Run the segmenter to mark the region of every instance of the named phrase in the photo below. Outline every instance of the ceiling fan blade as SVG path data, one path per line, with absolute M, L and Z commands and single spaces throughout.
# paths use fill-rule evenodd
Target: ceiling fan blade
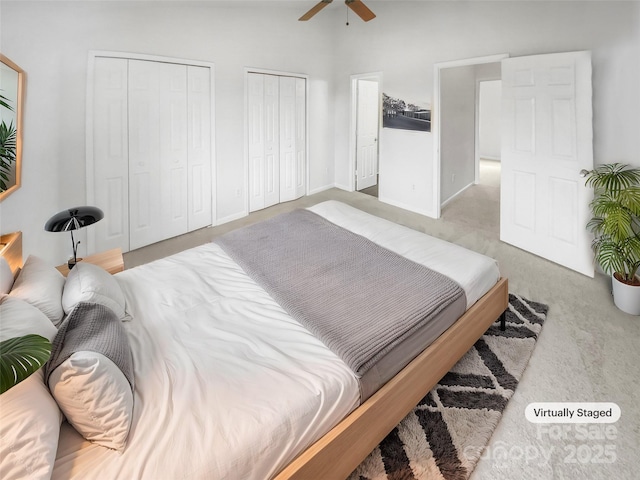
M 345 0 L 346 5 L 364 21 L 366 22 L 371 20 L 377 16 L 360 0 Z
M 321 10 L 333 1 L 334 0 L 323 0 L 317 4 L 301 17 L 300 16 L 299 21 L 306 21 L 310 19 L 315 15 Z

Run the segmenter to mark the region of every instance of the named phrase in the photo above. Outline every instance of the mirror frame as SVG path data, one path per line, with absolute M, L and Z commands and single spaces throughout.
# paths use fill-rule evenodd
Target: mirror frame
M 17 72 L 18 76 L 18 87 L 15 110 L 16 114 L 16 151 L 15 174 L 15 184 L 5 191 L 0 194 L 0 201 L 2 201 L 21 186 L 22 156 L 22 131 L 23 127 L 22 123 L 25 85 L 25 72 L 7 57 L 0 53 L 0 62 Z

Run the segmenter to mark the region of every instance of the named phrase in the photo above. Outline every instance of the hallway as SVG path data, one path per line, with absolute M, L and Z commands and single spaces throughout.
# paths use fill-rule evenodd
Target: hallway
M 469 187 L 442 208 L 441 217 L 446 220 L 476 230 L 482 231 L 491 238 L 500 239 L 500 176 L 501 166 L 500 162 L 480 159 L 480 180 L 478 184 Z

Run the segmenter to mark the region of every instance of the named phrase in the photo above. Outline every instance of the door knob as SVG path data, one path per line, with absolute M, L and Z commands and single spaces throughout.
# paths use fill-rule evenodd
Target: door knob
M 589 170 L 583 169 L 579 172 L 579 175 L 583 178 L 587 176 L 590 172 Z

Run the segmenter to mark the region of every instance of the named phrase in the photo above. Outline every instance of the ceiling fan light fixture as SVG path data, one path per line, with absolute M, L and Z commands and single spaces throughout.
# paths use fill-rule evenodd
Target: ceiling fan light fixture
M 364 21 L 367 22 L 375 18 L 377 16 L 360 0 L 345 0 L 345 4 Z
M 306 21 L 310 19 L 314 16 L 325 7 L 329 4 L 334 0 L 322 0 L 317 4 L 313 7 L 301 17 L 300 16 L 299 21 Z
M 368 22 L 377 16 L 360 0 L 345 0 L 345 4 L 364 21 Z M 334 0 L 322 0 L 313 7 L 298 20 L 301 21 L 306 21 L 310 19 Z

